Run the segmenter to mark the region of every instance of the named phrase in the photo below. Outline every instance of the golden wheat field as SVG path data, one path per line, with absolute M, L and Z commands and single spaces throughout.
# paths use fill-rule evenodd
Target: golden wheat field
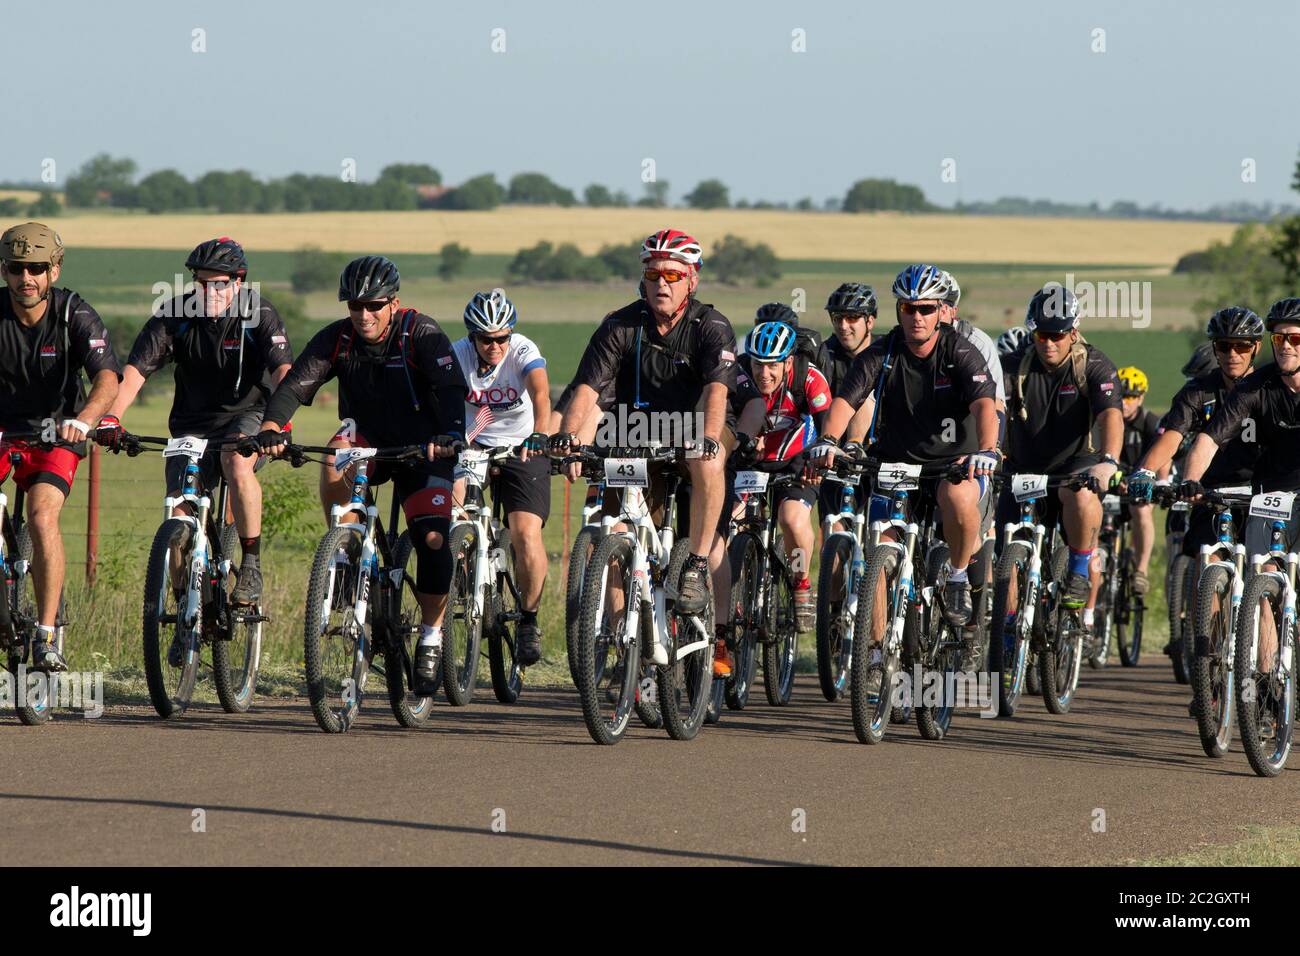
M 445 243 L 455 241 L 480 254 L 510 254 L 544 239 L 555 243 L 572 242 L 586 254 L 606 243 L 622 243 L 669 224 L 692 232 L 707 245 L 729 233 L 768 243 L 781 258 L 858 261 L 936 260 L 940 261 L 1148 265 L 1169 268 L 1185 253 L 1230 236 L 1233 226 L 1218 223 L 900 214 L 847 214 L 757 210 L 603 209 L 510 206 L 486 212 L 343 212 L 258 215 L 164 215 L 92 213 L 61 217 L 55 221 L 68 246 L 111 248 L 179 248 L 192 246 L 195 235 L 234 234 L 251 250 L 292 250 L 308 243 L 344 251 L 374 249 L 392 253 L 435 252 Z

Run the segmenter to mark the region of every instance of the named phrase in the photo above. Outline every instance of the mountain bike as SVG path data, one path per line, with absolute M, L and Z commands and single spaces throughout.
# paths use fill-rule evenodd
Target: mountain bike
M 206 647 L 209 652 L 212 677 L 222 708 L 228 713 L 246 713 L 254 697 L 264 623 L 270 620 L 260 605 L 242 606 L 230 600 L 238 573 L 233 558 L 238 548 L 238 533 L 229 516 L 229 490 L 223 474 L 218 480 L 215 504 L 210 490 L 204 487 L 201 462 L 207 451 L 246 445 L 248 439 L 209 440 L 192 436 L 164 438 L 122 432 L 115 449 L 134 457 L 152 446 L 166 458 L 186 459 L 179 495 L 165 495 L 162 522 L 155 533 L 148 558 L 143 598 L 142 631 L 144 668 L 150 701 L 160 718 L 180 717 L 190 703 Z
M 822 479 L 838 481 L 841 486 L 839 514 L 824 516 L 823 541 L 819 563 L 819 578 L 817 594 L 816 641 L 819 682 L 825 700 L 834 701 L 843 696 L 848 683 L 854 643 L 854 622 L 856 617 L 858 585 L 865 570 L 865 544 L 867 533 L 867 514 L 858 501 L 856 477 L 861 472 L 858 464 L 844 456 L 835 460 L 832 470 Z M 840 522 L 847 524 L 850 530 L 836 530 L 835 525 Z
M 888 500 L 887 519 L 872 522 L 865 569 L 859 584 L 854 632 L 856 647 L 850 666 L 850 696 L 855 734 L 863 744 L 880 743 L 903 688 L 895 687 L 901 666 L 923 665 L 928 688 L 924 697 L 912 694 L 918 727 L 927 740 L 945 737 L 957 702 L 955 676 L 963 647 L 960 630 L 942 618 L 942 581 L 938 573 L 946 557 L 946 545 L 936 536 L 937 502 L 935 491 L 922 488 L 922 479 L 965 480 L 965 466 L 952 463 L 929 464 L 889 463 L 869 458 L 863 461 L 863 475 L 874 478 L 873 493 Z M 883 538 L 884 533 L 891 529 L 902 537 L 901 542 Z
M 1283 543 L 1297 494 L 1293 492 L 1272 492 L 1253 496 L 1248 513 L 1271 521 L 1270 552 L 1249 556 L 1253 572 L 1245 588 L 1238 616 L 1236 643 L 1237 703 L 1242 744 L 1252 769 L 1260 776 L 1276 777 L 1284 768 L 1292 746 L 1295 717 L 1296 580 L 1300 553 L 1286 551 Z M 1263 645 L 1261 622 L 1265 613 L 1272 619 L 1274 640 L 1271 652 Z M 1265 562 L 1283 566 L 1277 570 L 1263 570 Z
M 688 540 L 675 540 L 676 497 L 681 478 L 673 467 L 697 452 L 690 448 L 597 448 L 586 446 L 574 449 L 569 460 L 580 460 L 591 481 L 603 474 L 607 488 L 622 488 L 620 515 L 602 517 L 604 533 L 589 562 L 583 584 L 581 612 L 575 646 L 579 695 L 588 732 L 599 744 L 614 744 L 623 737 L 632 711 L 642 696 L 655 695 L 667 734 L 677 740 L 694 739 L 703 724 L 712 694 L 713 612 L 711 601 L 702 615 L 682 615 L 675 606 L 677 582 L 690 550 Z M 646 500 L 651 466 L 665 468 L 663 526 L 656 527 Z M 644 659 L 655 664 L 653 684 L 642 678 Z M 626 530 L 613 530 L 620 523 Z
M 59 673 L 32 672 L 29 667 L 38 624 L 35 584 L 31 572 L 33 546 L 24 511 L 26 492 L 15 484 L 13 510 L 9 511 L 7 495 L 0 493 L 0 515 L 3 519 L 3 532 L 0 536 L 0 576 L 5 590 L 0 602 L 0 649 L 5 654 L 6 666 L 12 676 L 16 714 L 23 725 L 36 726 L 51 721 L 59 696 Z M 45 449 L 71 446 L 61 441 L 43 441 L 41 433 L 7 431 L 2 434 L 6 444 L 18 442 Z M 67 618 L 64 597 L 61 592 L 56 615 L 53 645 L 63 654 Z M 21 453 L 7 448 L 0 453 L 7 454 L 13 469 L 21 463 Z
M 415 554 L 408 532 L 397 533 L 400 500 L 393 493 L 387 530 L 381 522 L 368 475 L 369 462 L 411 462 L 425 460 L 425 447 L 420 445 L 391 448 L 337 448 L 288 444 L 283 455 L 296 467 L 311 459 L 308 455 L 333 456 L 333 466 L 338 474 L 355 465 L 349 503 L 331 507 L 330 527 L 317 546 L 310 571 L 304 621 L 304 659 L 307 685 L 313 716 L 324 732 L 344 733 L 356 722 L 371 666 L 384 676 L 392 713 L 402 727 L 416 728 L 428 721 L 433 697 L 415 694 L 414 662 L 422 615 L 415 593 Z
M 1100 562 L 1102 579 L 1094 615 L 1094 629 L 1085 642 L 1084 656 L 1093 669 L 1106 666 L 1112 640 L 1117 645 L 1122 665 L 1128 667 L 1136 666 L 1140 653 L 1145 609 L 1144 598 L 1136 590 L 1137 557 L 1129 543 L 1130 522 L 1123 517 L 1123 500 L 1116 494 L 1107 494 L 1102 497 L 1103 515 L 1094 559 Z
M 732 675 L 726 679 L 726 702 L 731 709 L 743 709 L 748 700 L 761 652 L 766 699 L 771 706 L 783 706 L 789 703 L 794 682 L 798 634 L 795 619 L 795 597 L 796 573 L 786 555 L 775 507 L 777 491 L 801 481 L 800 475 L 783 474 L 775 477 L 764 471 L 740 470 L 735 475 L 734 488 L 745 509 L 727 551 L 732 573 Z
M 494 693 L 501 703 L 515 703 L 522 689 L 523 668 L 517 663 L 515 629 L 519 620 L 519 593 L 513 574 L 514 555 L 509 529 L 503 524 L 501 499 L 497 493 L 498 473 L 491 465 L 517 455 L 518 449 L 506 446 L 487 449 L 465 449 L 460 453 L 455 478 L 465 480 L 465 495 L 460 511 L 462 518 L 453 523 L 450 539 L 454 573 L 448 599 L 447 627 L 442 664 L 443 685 L 449 701 L 456 707 L 469 704 L 475 691 L 482 638 L 487 636 L 487 654 Z M 485 486 L 492 489 L 493 505 L 489 510 L 483 496 Z
M 1225 488 L 1206 491 L 1201 501 L 1214 510 L 1215 543 L 1201 545 L 1198 562 L 1199 571 L 1194 619 L 1194 653 L 1191 669 L 1191 685 L 1200 741 L 1207 756 L 1220 758 L 1228 751 L 1231 737 L 1235 692 L 1235 636 L 1239 610 L 1245 586 L 1246 553 L 1244 544 L 1238 542 L 1232 510 L 1233 506 L 1248 505 L 1253 497 L 1249 488 Z
M 1088 475 L 1053 476 L 1033 474 L 1018 474 L 1006 477 L 1020 510 L 1019 520 L 1005 524 L 1004 545 L 995 571 L 989 670 L 998 677 L 1000 716 L 1014 716 L 1026 686 L 1026 674 L 1031 650 L 1036 652 L 1039 686 L 1046 705 L 1054 715 L 1068 712 L 1078 680 L 1083 630 L 1079 611 L 1062 607 L 1057 598 L 1066 578 L 1068 551 L 1055 521 L 1050 529 L 1039 520 L 1041 504 L 1051 489 L 1065 487 L 1072 490 L 1097 489 L 1096 479 Z M 1045 568 L 1044 555 L 1050 556 Z

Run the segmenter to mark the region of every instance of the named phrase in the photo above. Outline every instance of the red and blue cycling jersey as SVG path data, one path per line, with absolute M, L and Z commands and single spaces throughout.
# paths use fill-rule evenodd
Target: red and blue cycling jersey
M 761 394 L 747 371 L 740 369 L 737 373 L 738 406 L 742 409 L 755 399 L 761 399 L 765 404 L 765 415 L 762 427 L 756 438 L 759 451 L 759 461 L 768 462 L 787 461 L 797 456 L 813 443 L 818 433 L 818 427 L 831 407 L 832 395 L 826 377 L 814 366 L 809 364 L 802 389 L 796 389 L 794 379 L 798 368 L 792 368 L 785 383 L 768 395 Z

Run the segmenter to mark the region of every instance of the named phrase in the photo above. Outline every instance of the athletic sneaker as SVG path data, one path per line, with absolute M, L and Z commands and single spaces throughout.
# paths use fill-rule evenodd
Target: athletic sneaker
M 537 663 L 541 658 L 541 640 L 542 634 L 539 626 L 535 623 L 521 623 L 516 628 L 516 660 L 519 665 L 525 667 Z
M 973 625 L 968 625 L 962 628 L 962 653 L 961 670 L 965 673 L 974 673 L 978 671 L 983 662 L 983 649 L 979 640 L 979 632 L 977 627 Z
M 1085 606 L 1091 589 L 1091 585 L 1088 576 L 1075 572 L 1067 574 L 1061 600 L 1062 607 L 1069 609 L 1078 609 Z
M 689 556 L 683 567 L 678 584 L 678 595 L 675 603 L 678 612 L 689 615 L 699 614 L 705 611 L 711 598 L 710 589 L 710 571 L 706 559 L 696 560 L 695 556 Z
M 31 670 L 47 672 L 59 672 L 67 670 L 67 663 L 53 643 L 41 640 L 37 640 L 32 643 L 31 650 Z
M 255 605 L 260 601 L 263 582 L 258 562 L 252 561 L 246 556 L 243 560 L 239 569 L 236 587 L 231 597 L 232 604 L 240 605 Z
M 415 679 L 414 693 L 420 696 L 431 696 L 436 693 L 442 654 L 442 645 L 418 645 L 416 654 Z
M 794 592 L 795 620 L 798 632 L 803 633 L 811 631 L 815 625 L 816 608 L 814 596 L 808 579 L 804 578 L 796 587 Z
M 714 678 L 726 678 L 732 675 L 732 666 L 730 654 L 724 641 L 716 640 L 714 644 L 713 674 Z
M 1149 579 L 1146 572 L 1138 571 L 1134 571 L 1133 588 L 1135 593 L 1140 596 L 1145 596 L 1149 590 Z
M 969 581 L 955 581 L 949 580 L 945 585 L 943 593 L 943 608 L 945 620 L 951 625 L 959 627 L 965 625 L 970 621 L 973 611 L 973 606 Z

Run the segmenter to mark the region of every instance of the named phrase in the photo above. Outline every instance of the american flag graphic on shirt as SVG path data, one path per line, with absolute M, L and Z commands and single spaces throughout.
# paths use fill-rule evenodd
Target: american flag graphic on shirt
M 473 442 L 482 431 L 495 420 L 490 406 L 482 404 L 466 436 L 467 442 Z

